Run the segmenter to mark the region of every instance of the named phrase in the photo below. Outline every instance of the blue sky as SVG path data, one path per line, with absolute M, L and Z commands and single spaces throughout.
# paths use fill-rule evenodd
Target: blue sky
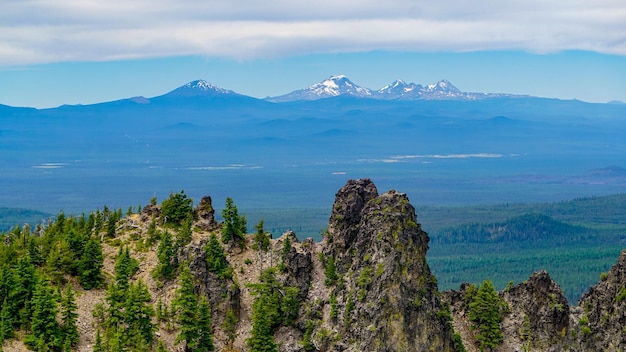
M 454 0 L 442 2 L 405 0 L 376 1 L 334 0 L 301 1 L 269 0 L 264 2 L 193 0 L 80 1 L 60 0 L 1 1 L 3 9 L 0 13 L 0 104 L 43 108 L 67 104 L 85 104 L 137 96 L 157 96 L 195 79 L 204 79 L 218 86 L 256 97 L 279 95 L 317 83 L 331 75 L 344 74 L 357 84 L 376 90 L 396 79 L 425 84 L 447 79 L 463 91 L 511 93 L 599 102 L 615 100 L 626 101 L 626 3 L 621 0 L 538 1 Z

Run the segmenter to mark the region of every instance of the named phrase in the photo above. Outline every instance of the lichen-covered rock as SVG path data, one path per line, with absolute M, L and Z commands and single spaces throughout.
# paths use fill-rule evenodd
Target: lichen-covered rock
M 578 320 L 580 331 L 580 350 L 609 351 L 621 351 L 626 350 L 626 250 L 623 250 L 617 262 L 608 273 L 602 277 L 601 281 L 581 297 L 579 305 L 582 309 L 582 314 Z
M 204 249 L 208 239 L 202 239 L 199 243 L 193 242 L 188 246 L 183 248 L 179 256 L 179 262 L 184 263 L 188 263 L 190 271 L 196 282 L 195 291 L 208 299 L 212 312 L 212 318 L 215 326 L 222 326 L 229 310 L 233 312 L 237 318 L 240 314 L 241 306 L 240 293 L 240 288 L 231 278 L 221 278 L 209 271 L 206 261 L 206 252 Z
M 143 222 L 147 222 L 154 219 L 159 217 L 161 213 L 160 208 L 158 205 L 153 205 L 152 204 L 145 206 L 142 210 L 140 216 L 141 221 Z
M 219 223 L 215 220 L 214 215 L 215 211 L 212 205 L 211 197 L 207 196 L 203 196 L 200 201 L 194 212 L 197 220 L 195 225 L 205 231 L 211 231 L 215 230 L 219 228 Z
M 452 351 L 450 328 L 444 318 L 437 314 L 442 308 L 438 295 L 436 280 L 430 271 L 425 258 L 429 238 L 416 221 L 415 210 L 405 195 L 392 190 L 379 196 L 372 182 L 366 179 L 348 182 L 337 194 L 330 221 L 329 231 L 326 237 L 326 255 L 337 263 L 338 284 L 336 290 L 339 314 L 334 328 L 341 332 L 341 338 L 332 349 L 351 351 Z
M 298 246 L 297 250 L 295 246 L 291 246 L 289 250 L 285 253 L 284 260 L 284 264 L 287 272 L 284 281 L 281 283 L 285 286 L 297 287 L 299 290 L 299 296 L 301 300 L 305 300 L 308 295 L 311 282 L 311 274 L 313 267 L 311 254 L 304 246 Z M 291 243 L 298 243 L 298 240 L 294 232 L 288 231 L 280 238 L 284 241 L 289 236 Z
M 535 273 L 525 282 L 509 288 L 502 292 L 502 296 L 509 306 L 509 312 L 502 324 L 505 338 L 503 346 L 523 346 L 539 351 L 561 351 L 565 349 L 569 335 L 569 305 L 559 285 L 552 280 L 546 271 L 540 271 Z

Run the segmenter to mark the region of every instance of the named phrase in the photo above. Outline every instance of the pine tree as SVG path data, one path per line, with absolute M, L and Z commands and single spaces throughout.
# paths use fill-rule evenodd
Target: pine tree
M 69 343 L 69 346 L 74 346 L 78 343 L 79 337 L 77 326 L 77 320 L 78 316 L 77 311 L 77 307 L 74 296 L 74 292 L 68 283 L 61 297 L 60 308 L 62 328 L 64 336 L 64 345 Z
M 164 346 L 162 341 L 160 340 L 159 340 L 156 347 L 156 352 L 167 352 L 167 350 Z
M 491 350 L 499 344 L 503 339 L 503 335 L 500 326 L 502 319 L 503 321 L 502 312 L 503 303 L 494 288 L 490 280 L 486 280 L 480 287 L 469 305 L 469 316 L 473 328 L 478 330 L 476 337 L 479 342 L 480 349 L 485 351 L 485 347 Z
M 31 326 L 32 336 L 38 344 L 42 343 L 52 349 L 62 347 L 62 342 L 61 332 L 57 320 L 56 322 L 57 309 L 54 289 L 49 284 L 47 280 L 41 279 L 37 285 L 32 297 L 32 313 Z
M 282 305 L 281 298 L 282 296 L 280 291 L 281 287 L 275 276 L 275 271 L 273 267 L 262 272 L 259 279 L 259 283 L 248 285 L 251 289 L 252 293 L 255 297 L 252 308 L 252 325 L 251 336 L 246 340 L 251 352 L 272 352 L 277 351 L 277 345 L 273 338 L 274 330 L 283 322 L 284 317 L 281 311 Z
M 259 223 L 255 226 L 256 230 L 257 230 L 255 234 L 254 239 L 256 247 L 258 250 L 267 251 L 269 248 L 270 242 L 270 238 L 269 234 L 265 232 L 264 227 L 264 221 L 262 218 Z
M 173 302 L 173 309 L 176 313 L 180 327 L 180 331 L 176 339 L 176 343 L 185 342 L 187 350 L 192 350 L 197 347 L 199 336 L 197 317 L 198 305 L 198 299 L 194 289 L 194 284 L 192 276 L 187 265 L 184 265 L 180 275 L 179 288 L 176 292 L 176 296 Z
M 335 284 L 338 278 L 337 274 L 336 273 L 336 268 L 333 256 L 330 256 L 326 264 L 325 269 L 325 285 L 327 286 L 331 286 Z
M 205 247 L 206 256 L 206 260 L 208 271 L 214 273 L 220 277 L 224 278 L 228 268 L 228 263 L 224 252 L 221 245 L 217 239 L 216 234 L 211 234 L 209 240 L 209 241 Z
M 158 279 L 164 279 L 168 280 L 174 278 L 178 264 L 177 262 L 176 249 L 172 241 L 171 234 L 166 229 L 161 236 L 161 241 L 157 250 L 157 254 L 158 264 L 154 271 L 153 276 Z
M 150 304 L 151 298 L 148 288 L 141 279 L 137 283 L 130 286 L 125 305 L 125 313 L 124 320 L 127 326 L 127 334 L 132 342 L 131 347 L 138 348 L 144 345 L 148 346 L 152 343 L 154 327 L 151 320 L 154 315 L 154 310 Z
M 195 351 L 200 352 L 214 351 L 213 337 L 211 332 L 212 328 L 210 305 L 206 297 L 202 297 L 200 301 L 198 310 L 197 327 L 199 336 L 197 344 Z
M 31 237 L 29 241 L 28 248 L 28 253 L 34 265 L 41 266 L 44 262 L 44 258 L 41 253 L 39 246 L 35 237 Z
M 228 342 L 231 343 L 234 341 L 235 337 L 236 328 L 238 321 L 237 317 L 236 317 L 234 312 L 231 308 L 227 313 L 223 323 L 222 327 L 228 338 Z
M 18 260 L 17 268 L 14 272 L 14 287 L 11 291 L 9 299 L 9 304 L 13 307 L 13 311 L 10 313 L 18 317 L 21 325 L 27 326 L 31 319 L 31 301 L 37 284 L 37 280 L 35 274 L 35 268 L 31 262 L 28 255 L 20 257 Z
M 222 211 L 222 217 L 224 221 L 224 225 L 222 229 L 222 240 L 224 243 L 228 243 L 232 241 L 240 243 L 243 241 L 245 233 L 247 232 L 247 222 L 245 216 L 240 216 L 232 198 L 227 197 L 225 207 Z
M 163 201 L 161 207 L 161 216 L 165 219 L 167 224 L 180 225 L 184 221 L 192 218 L 193 208 L 193 200 L 187 197 L 183 189 L 180 193 L 170 193 L 169 198 Z
M 86 244 L 78 265 L 79 269 L 79 281 L 83 287 L 87 290 L 94 288 L 98 288 L 102 286 L 104 280 L 102 275 L 103 259 L 102 247 L 100 241 L 94 237 L 90 237 Z
M 65 283 L 65 274 L 63 270 L 63 266 L 61 254 L 60 250 L 58 245 L 54 245 L 49 252 L 46 262 L 45 269 L 51 280 L 55 284 L 59 285 Z
M 192 238 L 192 221 L 191 216 L 183 221 L 179 230 L 176 237 L 176 247 L 181 248 L 187 245 L 191 242 Z
M 105 352 L 100 332 L 100 328 L 96 330 L 96 335 L 93 350 L 93 352 Z
M 116 261 L 115 268 L 115 282 L 123 292 L 128 288 L 130 278 L 136 273 L 139 267 L 138 263 L 135 259 L 131 257 L 130 252 L 128 247 L 120 247 Z
M 5 297 L 2 307 L 0 311 L 0 343 L 5 340 L 13 337 L 14 327 L 14 319 L 11 313 L 9 305 L 7 301 L 8 298 Z

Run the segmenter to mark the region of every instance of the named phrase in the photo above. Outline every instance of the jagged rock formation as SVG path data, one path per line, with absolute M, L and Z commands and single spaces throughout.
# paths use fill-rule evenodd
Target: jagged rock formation
M 213 311 L 219 313 L 213 315 L 214 324 L 217 326 L 223 325 L 227 312 L 232 311 L 237 317 L 240 313 L 241 309 L 241 290 L 239 286 L 235 284 L 232 278 L 221 278 L 208 270 L 205 247 L 207 240 L 203 238 L 201 241 L 191 244 L 180 252 L 179 261 L 188 263 L 190 271 L 196 279 L 196 291 L 207 297 Z
M 268 252 L 251 250 L 252 240 L 249 235 L 243 249 L 229 248 L 227 257 L 234 270 L 232 280 L 222 280 L 206 270 L 204 249 L 206 238 L 192 244 L 181 253 L 181 260 L 189 259 L 191 269 L 198 281 L 198 290 L 209 297 L 213 311 L 217 350 L 227 346 L 226 335 L 222 328 L 224 317 L 229 310 L 237 314 L 236 338 L 230 347 L 240 350 L 248 350 L 246 341 L 251 331 L 251 307 L 254 299 L 247 284 L 256 282 L 262 270 L 282 263 L 284 267 L 277 278 L 283 287 L 296 287 L 301 305 L 298 317 L 292 324 L 279 326 L 273 335 L 281 351 L 304 351 L 305 333 L 316 351 L 454 351 L 456 344 L 453 332 L 457 331 L 467 351 L 478 351 L 477 332 L 470 327 L 467 293 L 469 285 L 462 285 L 461 290 L 438 293 L 436 280 L 425 261 L 429 238 L 417 222 L 415 211 L 405 194 L 392 190 L 380 195 L 371 179 L 349 180 L 337 193 L 323 242 L 315 243 L 309 239 L 300 243 L 292 231 L 272 240 Z M 626 303 L 626 250 L 614 268 L 582 298 L 578 306 L 571 307 L 559 287 L 545 271 L 536 272 L 525 282 L 507 288 L 498 294 L 508 307 L 500 325 L 505 339 L 492 351 L 619 351 L 625 349 Z M 214 219 L 210 198 L 205 196 L 196 210 L 197 226 L 206 232 L 220 230 Z M 144 209 L 145 213 L 158 213 L 158 209 Z M 448 304 L 452 321 L 447 318 Z
M 211 197 L 207 196 L 203 196 L 195 210 L 195 216 L 197 220 L 195 225 L 205 231 L 212 231 L 218 229 L 219 225 L 215 219 L 214 216 L 215 211 L 212 205 Z
M 439 293 L 436 280 L 426 262 L 429 238 L 418 223 L 416 214 L 406 195 L 393 190 L 380 194 L 371 179 L 349 180 L 336 194 L 327 230 L 322 241 L 317 243 L 309 239 L 300 242 L 291 230 L 276 239 L 246 235 L 240 239 L 223 242 L 220 235 L 222 227 L 215 219 L 210 197 L 203 197 L 193 212 L 194 221 L 191 237 L 179 236 L 184 233 L 183 228 L 163 223 L 160 205 L 148 205 L 138 214 L 132 214 L 116 223 L 115 233 L 102 242 L 105 257 L 103 270 L 109 282 L 114 275 L 116 254 L 123 243 L 139 263 L 138 273 L 132 279 L 146 281 L 153 303 L 160 302 L 169 308 L 175 299 L 179 283 L 177 277 L 158 281 L 153 275 L 159 263 L 157 232 L 171 231 L 175 240 L 186 239 L 174 252 L 171 262 L 188 266 L 195 280 L 195 293 L 207 297 L 211 309 L 214 343 L 217 351 L 248 351 L 254 325 L 255 290 L 264 273 L 272 272 L 279 320 L 266 329 L 277 344 L 278 351 L 458 351 L 461 340 L 467 351 L 478 351 L 477 332 L 470 321 L 470 298 L 477 294 L 474 286 L 465 284 L 458 290 Z M 560 288 L 545 271 L 536 272 L 525 282 L 507 288 L 496 295 L 505 303 L 500 326 L 504 339 L 491 351 L 625 351 L 626 345 L 626 249 L 615 266 L 573 307 L 569 305 Z M 79 293 L 79 321 L 83 322 L 78 351 L 91 351 L 96 338 L 94 306 L 106 301 L 106 287 Z M 180 328 L 175 316 L 156 323 L 155 335 L 168 351 L 184 351 L 185 345 L 176 339 Z M 283 299 L 290 291 L 297 299 L 296 313 L 288 319 L 282 316 L 288 309 Z M 22 341 L 13 338 L 1 347 L 6 351 L 22 351 L 26 349 Z M 227 270 L 218 272 L 206 262 L 224 264 Z M 104 238 L 105 233 L 101 228 L 99 237 Z
M 618 261 L 600 282 L 580 298 L 579 305 L 584 312 L 578 322 L 582 325 L 580 329 L 580 342 L 581 350 L 612 351 L 626 350 L 626 250 L 622 250 Z
M 623 351 L 626 347 L 626 282 L 626 250 L 623 250 L 617 263 L 601 281 L 584 295 L 579 302 L 579 306 L 570 306 L 559 287 L 544 270 L 534 274 L 525 282 L 505 289 L 498 294 L 507 303 L 508 308 L 501 326 L 505 340 L 493 350 L 499 352 L 524 351 Z M 468 302 L 467 295 L 470 284 L 463 284 L 460 289 L 444 292 L 442 297 L 450 306 L 455 330 L 460 332 L 467 351 L 478 351 L 475 335 L 468 318 Z
M 506 337 L 503 343 L 503 348 L 521 345 L 533 350 L 560 351 L 564 350 L 569 326 L 569 305 L 559 285 L 551 279 L 547 272 L 541 271 L 534 274 L 525 282 L 503 291 L 502 296 L 509 306 L 509 313 L 503 322 L 503 332 Z
M 322 244 L 328 257 L 334 258 L 339 282 L 335 289 L 339 310 L 338 322 L 329 324 L 342 332 L 342 338 L 333 349 L 352 351 L 421 351 L 428 350 L 447 351 L 452 350 L 449 327 L 444 319 L 437 316 L 442 307 L 438 297 L 436 280 L 430 272 L 425 257 L 428 246 L 428 236 L 417 223 L 415 211 L 405 195 L 393 190 L 379 196 L 373 183 L 368 179 L 348 182 L 337 194 L 330 221 L 328 232 Z

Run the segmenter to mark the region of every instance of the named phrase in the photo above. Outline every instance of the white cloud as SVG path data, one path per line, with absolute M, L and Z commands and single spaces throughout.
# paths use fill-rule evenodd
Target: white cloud
M 305 1 L 270 0 L 262 2 L 247 0 L 219 1 L 198 0 L 106 1 L 41 0 L 21 1 L 0 0 L 2 7 L 0 14 L 0 65 L 7 65 L 67 61 L 94 61 L 132 58 L 197 55 L 246 59 L 331 52 L 353 52 L 377 50 L 432 51 L 523 50 L 542 53 L 574 49 L 621 55 L 626 55 L 626 2 L 621 0 L 519 1 L 484 0 L 420 1 L 385 1 L 327 0 Z

